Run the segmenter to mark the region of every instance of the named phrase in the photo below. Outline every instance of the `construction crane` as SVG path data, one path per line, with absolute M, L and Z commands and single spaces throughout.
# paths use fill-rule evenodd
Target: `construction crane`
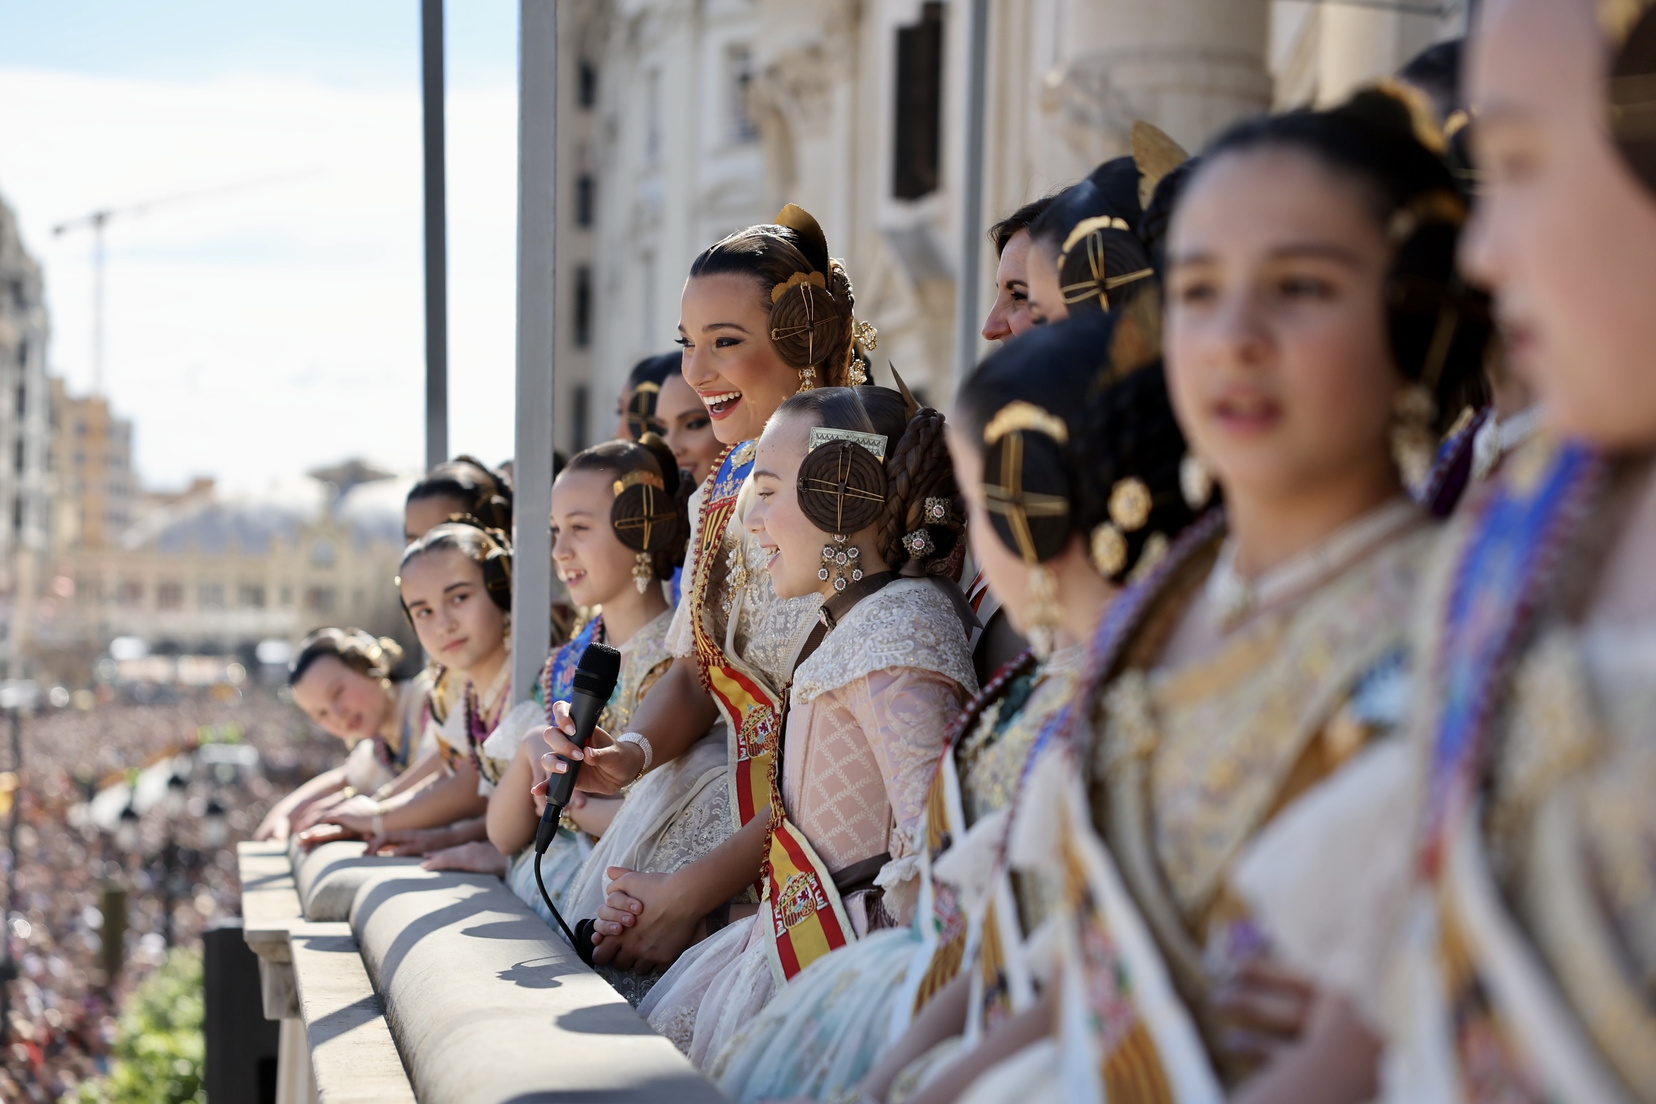
M 318 170 L 305 170 L 232 183 L 212 188 L 178 193 L 120 207 L 102 208 L 55 225 L 52 230 L 54 237 L 82 228 L 91 229 L 93 239 L 92 393 L 99 396 L 103 393 L 104 357 L 105 268 L 106 264 L 105 229 L 111 220 L 141 215 L 159 207 L 176 205 L 285 182 L 312 175 Z

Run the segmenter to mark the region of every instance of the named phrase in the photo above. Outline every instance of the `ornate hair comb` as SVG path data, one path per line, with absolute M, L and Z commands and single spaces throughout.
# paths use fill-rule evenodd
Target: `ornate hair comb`
M 990 421 L 983 432 L 985 445 L 994 445 L 1010 433 L 1023 431 L 1039 433 L 1052 439 L 1061 445 L 1066 445 L 1069 440 L 1068 428 L 1062 420 L 1050 412 L 1026 400 L 1015 400 L 1002 408 Z
M 810 429 L 808 452 L 813 452 L 821 446 L 833 441 L 845 441 L 863 448 L 883 464 L 889 443 L 887 436 L 879 434 L 817 426 Z

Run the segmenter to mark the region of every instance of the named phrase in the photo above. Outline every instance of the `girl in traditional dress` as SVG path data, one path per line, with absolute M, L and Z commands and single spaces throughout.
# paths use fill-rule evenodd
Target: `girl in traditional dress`
M 1075 693 L 1085 646 L 1120 583 L 1157 556 L 1191 516 L 1178 491 L 1178 464 L 1184 450 L 1158 365 L 1111 365 L 1114 319 L 1093 314 L 1036 331 L 992 355 L 964 386 L 949 442 L 968 511 L 974 553 L 1018 631 L 1040 638 L 1048 654 L 1025 653 L 1001 672 L 957 719 L 935 772 L 916 850 L 918 911 L 912 926 L 868 937 L 827 956 L 796 979 L 722 1051 L 711 1070 L 728 1095 L 741 1102 L 796 1096 L 832 1100 L 862 1080 L 883 1052 L 896 1068 L 965 1025 L 970 979 L 958 974 L 967 938 L 967 920 L 987 907 L 987 873 L 1002 812 L 1032 744 Z M 921 1007 L 928 1009 L 919 1027 L 892 1047 Z M 1108 529 L 1112 496 L 1126 528 Z M 1034 930 L 1037 914 L 1010 918 L 1024 930 Z M 1058 606 L 1036 599 L 1051 591 L 1062 597 Z
M 760 911 L 722 929 L 683 955 L 640 1006 L 648 1020 L 702 1065 L 791 978 L 822 956 L 873 930 L 909 920 L 882 889 L 912 875 L 911 853 L 930 778 L 948 723 L 976 687 L 959 591 L 948 577 L 928 577 L 928 568 L 945 565 L 962 525 L 940 414 L 889 388 L 816 388 L 784 402 L 755 448 L 754 505 L 748 520 L 779 596 L 816 595 L 823 601 L 821 618 L 795 671 L 784 731 L 743 733 L 734 765 L 734 798 L 766 826 Z
M 1042 749 L 1015 804 L 1008 862 L 1049 885 L 1060 903 L 1056 931 L 1064 982 L 987 1045 L 914 1098 L 953 1099 L 970 1074 L 1037 1030 L 1058 1036 L 994 1068 L 968 1095 L 973 1101 L 1009 1099 L 1035 1082 L 1070 1099 L 1217 1100 L 1274 1047 L 1302 1031 L 1307 1005 L 1304 984 L 1272 962 L 1232 877 L 1262 829 L 1311 791 L 1338 783 L 1342 767 L 1402 719 L 1407 612 L 1435 532 L 1403 488 L 1429 465 L 1437 435 L 1480 393 L 1487 328 L 1452 264 L 1464 207 L 1404 100 L 1373 90 L 1332 111 L 1295 113 L 1243 124 L 1217 141 L 1185 186 L 1167 245 L 1167 370 L 1175 408 L 1192 448 L 1185 489 L 1198 502 L 1220 487 L 1226 504 L 1192 528 L 1152 575 L 1118 601 L 1095 640 L 1092 661 L 1103 682 L 1092 723 Z
M 1535 387 L 1546 424 L 1541 438 L 1508 460 L 1497 486 L 1444 557 L 1441 577 L 1425 594 L 1426 653 L 1417 745 L 1371 771 L 1341 809 L 1327 801 L 1281 831 L 1269 856 L 1287 864 L 1281 877 L 1262 867 L 1252 886 L 1279 945 L 1348 999 L 1335 1003 L 1306 1044 L 1272 1067 L 1277 1091 L 1334 1102 L 1372 1097 L 1374 1048 L 1353 1041 L 1357 1028 L 1380 1029 L 1385 1042 L 1380 1097 L 1387 1102 L 1656 1101 L 1656 891 L 1653 712 L 1656 681 L 1656 592 L 1649 566 L 1656 553 L 1656 376 L 1649 368 L 1656 327 L 1648 302 L 1656 279 L 1656 172 L 1642 98 L 1656 68 L 1656 19 L 1641 2 L 1502 0 L 1485 6 L 1473 52 L 1473 100 L 1481 107 L 1476 141 L 1486 182 L 1465 254 L 1469 269 L 1493 288 L 1515 367 Z M 1375 852 L 1363 871 L 1341 871 L 1331 856 L 1364 836 L 1381 807 L 1394 818 L 1418 809 L 1418 830 Z M 1397 938 L 1391 955 L 1377 953 L 1386 932 Z M 1359 939 L 1326 927 L 1356 924 Z
M 557 754 L 584 760 L 579 786 L 590 792 L 613 792 L 687 751 L 721 718 L 733 750 L 779 737 L 783 696 L 801 648 L 816 622 L 822 596 L 777 597 L 760 536 L 746 527 L 755 439 L 783 401 L 802 389 L 863 381 L 858 339 L 873 336 L 868 328 L 853 324 L 853 295 L 842 265 L 831 259 L 820 228 L 807 212 L 789 205 L 772 225 L 750 227 L 711 246 L 693 262 L 680 309 L 685 378 L 699 394 L 727 451 L 691 500 L 692 523 L 683 597 L 667 637 L 676 659 L 632 718 L 632 731 L 614 735 L 600 727 L 584 751 L 570 745 L 567 705 L 555 703 L 557 724 L 540 733 L 551 751 L 542 759 L 551 772 L 565 769 Z M 733 899 L 747 895 L 759 872 L 768 832 L 763 803 L 732 801 L 732 838 L 700 860 L 672 873 L 614 867 L 610 900 L 598 916 L 595 961 L 647 972 L 666 967 L 724 916 Z
M 496 726 L 510 700 L 510 641 L 511 549 L 504 534 L 469 520 L 444 522 L 410 545 L 403 554 L 398 582 L 403 605 L 423 647 L 457 679 L 460 705 L 443 722 L 436 736 L 446 776 L 431 785 L 378 801 L 361 794 L 329 813 L 327 820 L 374 842 L 389 832 L 440 826 L 481 816 L 486 806 L 479 792 L 479 745 Z M 475 831 L 484 831 L 480 818 Z
M 370 793 L 404 773 L 417 758 L 426 729 L 431 674 L 422 672 L 412 680 L 396 677 L 403 650 L 393 639 L 375 637 L 359 628 L 322 628 L 303 640 L 290 666 L 288 683 L 295 703 L 321 728 L 343 741 L 349 750 L 345 763 L 310 780 L 277 803 L 267 815 L 254 838 L 286 840 L 291 830 L 301 830 L 336 804 L 360 792 Z

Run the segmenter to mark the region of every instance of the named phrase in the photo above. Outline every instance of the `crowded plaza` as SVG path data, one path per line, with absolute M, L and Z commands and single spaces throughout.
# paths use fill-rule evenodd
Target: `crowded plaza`
M 666 5 L 523 0 L 518 11 L 515 375 L 492 390 L 449 363 L 442 272 L 442 3 L 425 2 L 425 423 L 395 426 L 426 458 L 403 478 L 364 459 L 317 468 L 313 514 L 239 513 L 198 486 L 109 544 L 108 594 L 142 562 L 157 601 L 239 608 L 249 629 L 158 649 L 129 628 L 47 682 L 0 636 L 6 911 L 0 1101 L 188 1101 L 297 1103 L 364 1099 L 459 1104 L 588 1099 L 876 1104 L 1656 1103 L 1656 426 L 1656 4 L 1651 1 L 1064 0 Z M 201 987 L 206 1034 L 153 1096 L 121 1095 L 144 1055 L 143 1015 Z M 212 542 L 304 562 L 216 594 Z M 513 417 L 486 454 L 447 428 L 450 409 L 480 395 Z M 44 569 L 59 647 L 89 572 Z M 240 1010 L 273 1026 L 266 1051 L 220 1027 Z

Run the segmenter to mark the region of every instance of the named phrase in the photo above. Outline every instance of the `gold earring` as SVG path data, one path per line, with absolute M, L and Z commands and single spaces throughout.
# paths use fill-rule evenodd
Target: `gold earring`
M 1391 440 L 1392 455 L 1405 486 L 1412 491 L 1417 491 L 1424 486 L 1430 474 L 1436 451 L 1436 444 L 1431 424 L 1436 414 L 1436 403 L 1424 385 L 1416 383 L 1402 389 L 1394 400 Z
M 822 564 L 817 575 L 820 581 L 826 582 L 832 577 L 834 590 L 841 593 L 845 590 L 849 582 L 860 582 L 864 576 L 860 566 L 860 549 L 854 545 L 847 545 L 847 537 L 843 534 L 834 534 L 832 544 L 825 544 L 822 553 Z
M 646 552 L 638 552 L 631 572 L 636 590 L 643 595 L 654 578 L 654 572 L 651 555 Z
M 1181 461 L 1179 475 L 1181 492 L 1188 506 L 1193 510 L 1199 510 L 1207 505 L 1213 494 L 1214 482 L 1211 473 L 1204 463 L 1194 451 L 1189 451 Z
M 1057 602 L 1057 580 L 1051 569 L 1042 563 L 1031 566 L 1029 582 L 1029 597 L 1027 634 L 1032 648 L 1038 658 L 1044 659 L 1051 655 L 1056 645 L 1057 629 L 1060 623 L 1060 612 Z
M 814 389 L 816 385 L 816 370 L 813 364 L 799 371 L 800 383 L 798 390 L 801 393 Z

